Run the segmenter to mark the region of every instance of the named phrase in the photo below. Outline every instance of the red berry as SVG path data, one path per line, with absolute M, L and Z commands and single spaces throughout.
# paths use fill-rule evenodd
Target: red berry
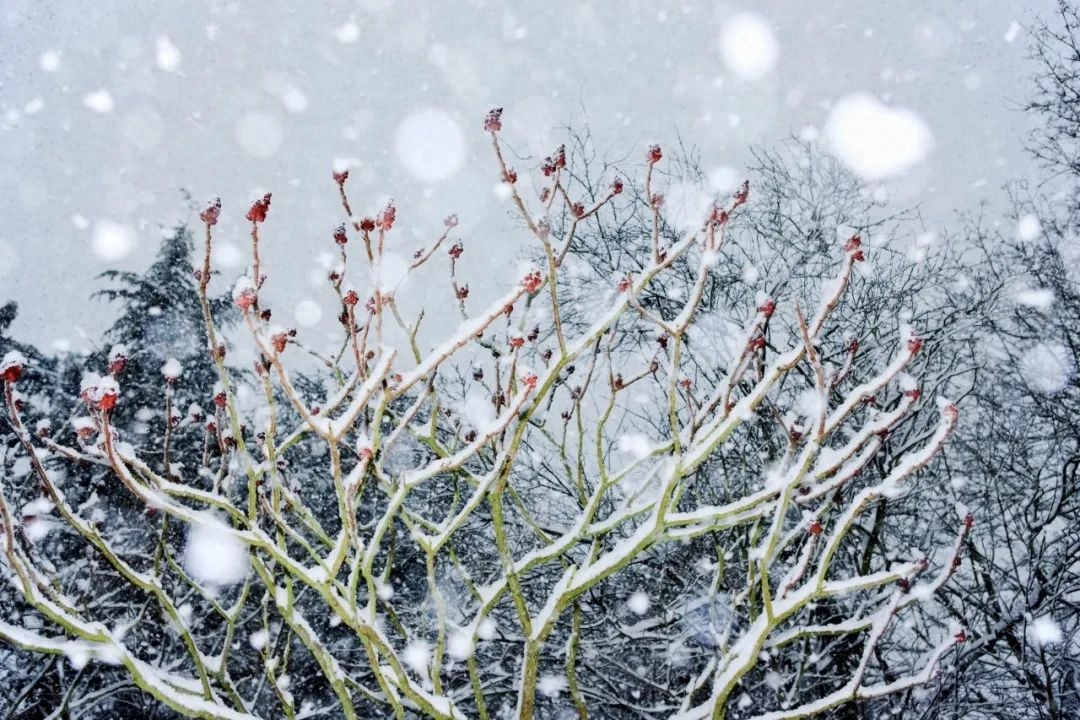
M 502 130 L 501 117 L 503 110 L 502 106 L 489 111 L 484 122 L 484 130 L 493 133 Z
M 345 245 L 348 241 L 345 225 L 340 223 L 335 229 L 333 233 L 334 241 L 339 245 Z
M 216 225 L 218 221 L 221 208 L 221 202 L 220 198 L 216 198 L 213 202 L 208 205 L 199 215 L 201 221 L 210 226 Z
M 20 378 L 26 362 L 25 358 L 22 354 L 15 351 L 9 351 L 0 362 L 0 378 L 9 383 L 16 383 Z
M 243 310 L 246 310 L 253 306 L 256 300 L 257 296 L 253 288 L 248 288 L 241 291 L 235 298 L 236 305 Z
M 647 157 L 649 164 L 654 164 L 658 162 L 662 159 L 663 155 L 660 145 L 655 144 L 650 146 L 647 152 Z
M 118 401 L 118 396 L 116 392 L 110 391 L 105 391 L 100 397 L 97 402 L 99 409 L 106 411 L 113 409 L 116 405 Z
M 378 229 L 385 231 L 391 230 L 396 218 L 396 208 L 392 200 L 390 201 L 382 212 L 378 216 L 375 225 Z
M 289 336 L 284 331 L 271 336 L 271 343 L 277 353 L 283 353 L 287 345 Z
M 366 232 L 370 232 L 374 230 L 376 226 L 375 220 L 369 217 L 364 217 L 359 224 L 362 231 Z
M 254 223 L 260 223 L 265 222 L 271 201 L 271 193 L 267 193 L 260 199 L 255 201 L 250 208 L 246 215 L 246 219 Z
M 733 207 L 737 207 L 747 202 L 749 195 L 749 181 L 745 179 L 742 187 L 734 194 L 734 203 Z
M 536 293 L 540 288 L 542 284 L 542 279 L 538 271 L 532 271 L 525 276 L 521 283 L 527 292 L 531 294 Z
M 334 170 L 332 174 L 333 179 L 339 186 L 343 186 L 345 182 L 349 176 L 349 171 L 347 170 L 338 171 Z
M 565 168 L 567 160 L 566 155 L 565 145 L 560 145 L 557 149 L 554 156 L 554 162 L 557 168 Z
M 811 535 L 815 536 L 820 535 L 823 531 L 823 527 L 819 520 L 815 519 L 810 523 L 808 529 Z

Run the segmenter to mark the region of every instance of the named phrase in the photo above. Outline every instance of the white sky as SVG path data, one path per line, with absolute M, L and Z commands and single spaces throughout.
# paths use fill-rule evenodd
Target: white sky
M 406 256 L 439 233 L 444 215 L 457 212 L 474 292 L 493 277 L 513 278 L 524 235 L 516 232 L 492 190 L 498 175 L 480 124 L 488 107 L 506 106 L 505 136 L 519 154 L 543 156 L 559 144 L 561 125 L 589 123 L 601 149 L 636 162 L 649 142 L 672 145 L 677 135 L 699 149 L 705 168 L 742 165 L 750 145 L 779 142 L 809 124 L 821 128 L 831 103 L 854 92 L 868 92 L 921 115 L 936 140 L 929 158 L 888 188 L 898 204 L 920 203 L 930 226 L 940 228 L 984 200 L 1000 208 L 1002 183 L 1034 174 L 1022 147 L 1030 122 L 1020 110 L 1031 86 L 1026 31 L 1006 41 L 1010 26 L 1053 11 L 1054 1 L 966 3 L 931 0 L 775 0 L 771 2 L 550 1 L 543 3 L 233 1 L 5 0 L 0 13 L 0 302 L 16 298 L 22 307 L 15 335 L 47 348 L 60 339 L 84 348 L 79 328 L 95 338 L 112 316 L 103 302 L 88 302 L 96 274 L 113 266 L 139 270 L 152 259 L 162 226 L 190 217 L 181 200 L 182 187 L 200 201 L 219 194 L 225 204 L 219 237 L 244 245 L 242 216 L 255 190 L 275 193 L 263 243 L 271 297 L 284 322 L 305 298 L 322 305 L 330 332 L 334 311 L 326 282 L 312 282 L 317 252 L 332 250 L 331 229 L 342 219 L 329 169 L 336 158 L 354 159 L 350 191 L 358 211 L 373 211 L 392 195 L 398 202 L 398 242 Z M 420 181 L 395 150 L 395 134 L 408 114 L 426 108 L 442 110 L 455 119 L 464 139 L 462 164 L 445 180 Z M 780 47 L 773 71 L 754 81 L 727 76 L 718 43 L 725 18 L 749 9 L 768 21 Z M 94 229 L 100 221 L 133 228 L 136 247 L 120 261 L 106 261 L 91 251 Z M 447 303 L 449 291 L 440 283 L 413 282 L 413 303 Z M 455 151 L 439 144 L 436 169 L 453 162 Z

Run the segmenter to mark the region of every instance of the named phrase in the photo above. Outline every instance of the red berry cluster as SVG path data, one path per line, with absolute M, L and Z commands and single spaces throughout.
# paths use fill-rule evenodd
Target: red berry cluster
M 222 206 L 220 198 L 215 198 L 199 215 L 201 221 L 207 225 L 212 226 L 217 224 Z
M 542 284 L 542 279 L 540 273 L 537 271 L 531 271 L 523 279 L 521 283 L 527 292 L 531 294 L 536 293 L 540 288 Z
M 748 201 L 749 193 L 749 181 L 745 179 L 740 189 L 734 194 L 734 200 L 733 209 L 744 204 Z
M 391 230 L 396 219 L 396 208 L 392 200 L 390 201 L 385 208 L 377 217 L 374 226 L 381 230 L 386 231 Z
M 502 130 L 501 117 L 503 110 L 502 106 L 489 111 L 484 122 L 484 130 L 493 133 Z
M 851 257 L 854 262 L 860 262 L 865 260 L 864 254 L 861 248 L 862 240 L 859 235 L 853 235 L 845 244 L 844 249 Z
M 271 202 L 271 193 L 266 193 L 262 198 L 255 201 L 250 208 L 246 215 L 246 219 L 254 223 L 260 223 L 265 222 Z
M 343 246 L 347 244 L 348 240 L 346 229 L 344 224 L 340 224 L 334 229 L 333 238 L 336 244 Z

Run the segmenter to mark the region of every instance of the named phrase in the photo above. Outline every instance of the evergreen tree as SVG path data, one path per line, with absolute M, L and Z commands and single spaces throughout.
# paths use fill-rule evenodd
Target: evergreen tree
M 96 292 L 95 296 L 121 305 L 121 314 L 104 335 L 107 344 L 89 357 L 86 370 L 102 373 L 114 369 L 120 380 L 123 395 L 118 410 L 118 421 L 128 432 L 127 440 L 137 447 L 145 458 L 163 458 L 167 434 L 171 449 L 191 458 L 192 444 L 204 443 L 204 414 L 190 411 L 209 407 L 217 375 L 208 352 L 192 257 L 193 243 L 191 232 L 186 227 L 178 227 L 164 237 L 156 259 L 143 273 L 109 270 L 99 276 L 114 285 Z M 232 314 L 226 297 L 212 299 L 211 310 L 217 323 L 228 322 Z M 167 414 L 171 417 L 170 433 L 165 433 Z

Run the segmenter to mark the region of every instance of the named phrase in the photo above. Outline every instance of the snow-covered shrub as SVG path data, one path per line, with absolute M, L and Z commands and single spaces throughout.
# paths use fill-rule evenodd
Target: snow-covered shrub
M 33 652 L 64 655 L 77 667 L 103 662 L 173 711 L 193 717 L 604 717 L 803 717 L 927 684 L 967 634 L 960 624 L 912 633 L 904 622 L 954 574 L 972 518 L 962 512 L 948 528 L 952 543 L 876 555 L 865 548 L 952 433 L 959 411 L 945 398 L 928 403 L 915 380 L 926 341 L 907 323 L 876 317 L 875 336 L 887 325 L 891 351 L 879 363 L 860 360 L 859 343 L 832 330 L 872 250 L 859 234 L 816 238 L 812 260 L 830 273 L 788 295 L 718 294 L 715 274 L 753 190 L 746 183 L 698 207 L 688 191 L 674 210 L 657 185 L 662 148 L 648 148 L 641 188 L 615 176 L 587 192 L 573 181 L 564 147 L 543 161 L 530 188 L 504 160 L 500 109 L 485 118 L 504 192 L 516 209 L 539 262 L 508 276 L 497 299 L 478 305 L 456 270 L 470 259 L 451 215 L 438 239 L 403 262 L 394 203 L 370 218 L 353 215 L 344 169 L 333 174 L 347 220 L 326 239 L 339 255 L 329 275 L 343 331 L 338 353 L 317 353 L 319 382 L 304 367 L 305 337 L 273 319 L 259 237 L 272 213 L 269 193 L 248 208 L 252 265 L 232 286 L 232 304 L 257 354 L 253 369 L 232 366 L 220 306 L 210 294 L 214 230 L 225 208 L 216 201 L 200 214 L 205 231 L 195 289 L 216 385 L 186 389 L 203 399 L 185 414 L 174 408 L 191 360 L 157 362 L 166 410 L 152 454 L 128 437 L 123 352 L 80 382 L 78 425 L 66 435 L 31 431 L 35 413 L 16 394 L 28 360 L 12 354 L 0 365 L 8 414 L 34 490 L 0 485 L 3 569 L 24 603 L 0 624 L 0 639 Z M 651 219 L 651 233 L 625 248 L 612 274 L 583 297 L 573 291 L 586 229 L 623 197 L 634 197 Z M 461 317 L 432 347 L 397 293 L 408 274 L 447 266 L 447 301 Z M 130 533 L 133 520 L 73 485 L 80 468 L 91 468 L 140 512 L 141 532 Z M 880 454 L 893 433 L 930 412 L 936 419 L 883 463 Z M 885 661 L 880 649 L 897 634 L 907 653 Z M 57 552 L 74 538 L 86 548 L 78 564 Z M 13 498 L 40 488 L 40 498 L 20 508 Z

